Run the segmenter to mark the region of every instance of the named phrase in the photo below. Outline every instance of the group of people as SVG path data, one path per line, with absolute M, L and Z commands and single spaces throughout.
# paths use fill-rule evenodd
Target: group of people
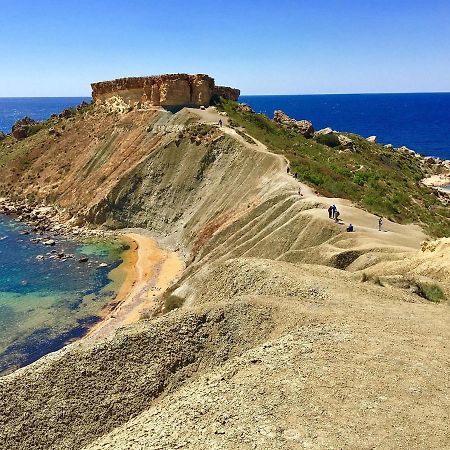
M 337 209 L 336 204 L 335 206 L 334 204 L 329 206 L 328 211 L 329 218 L 335 220 L 335 222 L 339 222 L 339 219 L 340 213 Z M 382 231 L 383 224 L 383 220 L 382 217 L 379 217 L 378 222 L 378 231 Z M 346 231 L 348 232 L 352 232 L 354 231 L 354 227 L 351 223 L 347 226 Z
M 328 209 L 329 218 L 335 220 L 335 222 L 339 222 L 339 219 L 340 213 L 337 209 L 336 205 L 332 204 Z

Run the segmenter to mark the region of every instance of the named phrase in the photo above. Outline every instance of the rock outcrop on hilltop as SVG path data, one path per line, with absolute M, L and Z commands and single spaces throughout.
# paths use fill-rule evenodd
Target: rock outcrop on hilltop
M 131 105 L 140 104 L 146 106 L 155 106 L 170 107 L 191 106 L 196 107 L 209 105 L 214 94 L 228 99 L 235 100 L 241 95 L 238 89 L 221 86 L 216 86 L 213 78 L 205 74 L 164 74 L 166 75 L 139 77 L 130 77 L 95 83 L 91 83 L 93 100 L 100 103 L 112 97 L 118 97 Z
M 15 123 L 12 127 L 12 134 L 15 138 L 19 140 L 24 139 L 28 136 L 28 131 L 30 126 L 35 125 L 38 123 L 33 119 L 29 117 L 25 117 L 21 119 L 15 122 Z
M 314 136 L 314 130 L 313 126 L 311 122 L 307 120 L 301 120 L 297 121 L 297 120 L 291 118 L 281 110 L 276 110 L 274 114 L 273 120 L 277 123 L 292 129 L 299 133 L 305 137 L 310 138 Z
M 216 95 L 225 99 L 230 100 L 237 101 L 240 95 L 240 90 L 235 88 L 228 87 L 222 86 L 215 86 L 213 91 L 213 95 Z

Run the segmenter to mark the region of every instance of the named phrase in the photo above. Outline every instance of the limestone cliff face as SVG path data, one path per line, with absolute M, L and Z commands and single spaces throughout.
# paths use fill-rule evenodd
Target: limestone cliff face
M 225 98 L 225 99 L 237 101 L 240 95 L 240 90 L 234 88 L 222 86 L 215 86 L 214 91 L 213 93 L 218 96 Z
M 175 107 L 178 106 L 192 106 L 196 107 L 209 105 L 212 97 L 215 94 L 222 95 L 224 98 L 236 100 L 241 92 L 237 89 L 215 86 L 214 79 L 207 75 L 203 74 L 190 75 L 186 74 L 167 74 L 165 75 L 142 77 L 130 77 L 95 83 L 91 84 L 92 90 L 92 96 L 95 102 L 101 102 L 114 96 L 120 97 L 126 102 L 132 105 L 138 103 L 149 106 Z

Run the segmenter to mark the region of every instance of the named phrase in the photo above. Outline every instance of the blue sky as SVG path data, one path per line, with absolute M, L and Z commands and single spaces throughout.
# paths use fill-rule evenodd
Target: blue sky
M 243 94 L 263 94 L 450 91 L 450 0 L 264 0 L 260 1 L 148 0 L 24 0 L 20 1 L 0 0 L 0 96 L 78 96 L 90 94 L 89 83 L 118 77 L 180 72 L 211 74 L 217 83 L 239 87 Z

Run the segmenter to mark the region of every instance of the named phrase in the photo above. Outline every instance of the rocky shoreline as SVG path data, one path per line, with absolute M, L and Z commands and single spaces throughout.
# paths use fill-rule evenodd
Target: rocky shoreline
M 106 230 L 94 229 L 83 226 L 77 225 L 69 220 L 65 220 L 64 215 L 54 207 L 46 205 L 37 205 L 24 201 L 15 201 L 4 198 L 0 198 L 0 215 L 8 216 L 17 222 L 27 225 L 27 229 L 23 230 L 20 234 L 34 236 L 29 239 L 32 244 L 41 244 L 49 248 L 54 248 L 59 242 L 65 238 L 71 239 L 94 238 L 100 239 L 109 238 L 116 238 L 117 234 Z M 61 251 L 53 249 L 46 253 L 37 255 L 36 259 L 40 260 L 51 259 L 58 259 L 62 261 L 69 259 L 75 258 L 75 255 Z M 84 256 L 78 259 L 78 263 L 98 263 L 100 267 L 106 267 L 106 264 L 96 261 L 90 261 L 88 257 Z

